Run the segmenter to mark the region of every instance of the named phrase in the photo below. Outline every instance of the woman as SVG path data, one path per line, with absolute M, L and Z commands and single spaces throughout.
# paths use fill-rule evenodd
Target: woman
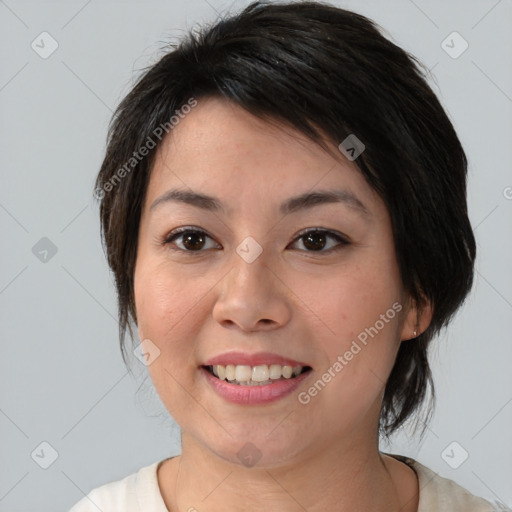
M 319 2 L 265 5 L 256 1 L 240 13 L 194 33 L 150 67 L 119 106 L 110 129 L 107 152 L 95 185 L 109 264 L 115 276 L 119 302 L 121 348 L 126 363 L 125 334 L 136 324 L 143 357 L 159 396 L 182 430 L 182 453 L 91 491 L 71 511 L 133 511 L 316 510 L 435 511 L 490 511 L 496 508 L 412 459 L 378 451 L 379 434 L 389 436 L 417 413 L 432 383 L 426 351 L 431 340 L 446 326 L 471 289 L 476 245 L 466 211 L 466 156 L 450 121 L 413 58 L 381 35 L 375 25 L 363 16 Z

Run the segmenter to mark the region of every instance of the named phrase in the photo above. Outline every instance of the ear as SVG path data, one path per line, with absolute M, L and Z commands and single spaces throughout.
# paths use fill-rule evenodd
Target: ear
M 404 323 L 403 321 L 401 336 L 401 341 L 410 340 L 416 338 L 426 330 L 430 324 L 433 314 L 433 309 L 429 300 L 423 296 L 423 302 L 420 306 L 417 302 L 410 298 L 405 314 Z

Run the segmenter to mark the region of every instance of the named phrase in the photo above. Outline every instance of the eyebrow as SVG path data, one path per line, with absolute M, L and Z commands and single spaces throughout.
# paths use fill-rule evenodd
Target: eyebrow
M 283 215 L 289 214 L 308 209 L 324 204 L 341 203 L 345 204 L 365 216 L 369 216 L 370 212 L 364 204 L 351 192 L 347 190 L 317 190 L 319 191 L 307 192 L 295 197 L 290 198 L 280 205 L 279 212 Z M 153 211 L 157 206 L 165 203 L 174 202 L 188 204 L 205 210 L 227 214 L 226 210 L 217 198 L 193 191 L 174 189 L 167 191 L 154 201 L 149 210 Z

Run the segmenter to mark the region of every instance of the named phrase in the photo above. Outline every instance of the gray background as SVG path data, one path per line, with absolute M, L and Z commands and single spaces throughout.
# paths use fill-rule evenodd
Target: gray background
M 163 42 L 181 34 L 197 22 L 214 20 L 219 12 L 240 8 L 248 3 L 214 0 L 37 2 L 0 0 L 0 52 L 1 160 L 0 222 L 2 235 L 0 295 L 2 349 L 0 411 L 0 511 L 65 511 L 93 487 L 121 478 L 153 462 L 179 452 L 179 431 L 165 412 L 145 373 L 146 368 L 134 358 L 132 375 L 124 366 L 118 349 L 115 292 L 101 246 L 97 206 L 92 197 L 93 182 L 103 157 L 107 124 L 114 108 L 128 91 L 139 70 L 158 58 Z M 475 287 L 471 296 L 448 331 L 433 345 L 432 364 L 439 398 L 436 413 L 422 444 L 403 432 L 384 451 L 409 455 L 477 494 L 512 505 L 512 371 L 512 271 L 512 176 L 511 172 L 512 102 L 512 4 L 511 0 L 447 1 L 333 1 L 370 17 L 383 26 L 396 43 L 415 54 L 434 72 L 433 86 L 454 123 L 470 160 L 469 209 L 479 248 Z M 58 49 L 44 60 L 30 45 L 45 30 L 58 42 Z M 441 43 L 456 30 L 470 45 L 457 59 L 448 55 Z M 460 461 L 463 448 L 470 457 L 455 470 L 445 460 Z M 48 244 L 47 237 L 57 249 L 55 255 L 36 252 Z M 452 53 L 461 49 L 461 40 L 448 40 Z M 46 470 L 39 466 L 51 463 L 54 450 L 59 456 Z

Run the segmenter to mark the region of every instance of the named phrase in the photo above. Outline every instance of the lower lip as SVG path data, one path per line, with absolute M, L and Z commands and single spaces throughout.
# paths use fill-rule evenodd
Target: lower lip
M 200 368 L 209 383 L 218 394 L 225 399 L 233 403 L 244 405 L 248 405 L 268 403 L 276 401 L 292 393 L 309 375 L 311 370 L 305 372 L 294 378 L 279 380 L 270 384 L 255 386 L 246 386 L 229 383 L 214 376 L 206 368 Z

